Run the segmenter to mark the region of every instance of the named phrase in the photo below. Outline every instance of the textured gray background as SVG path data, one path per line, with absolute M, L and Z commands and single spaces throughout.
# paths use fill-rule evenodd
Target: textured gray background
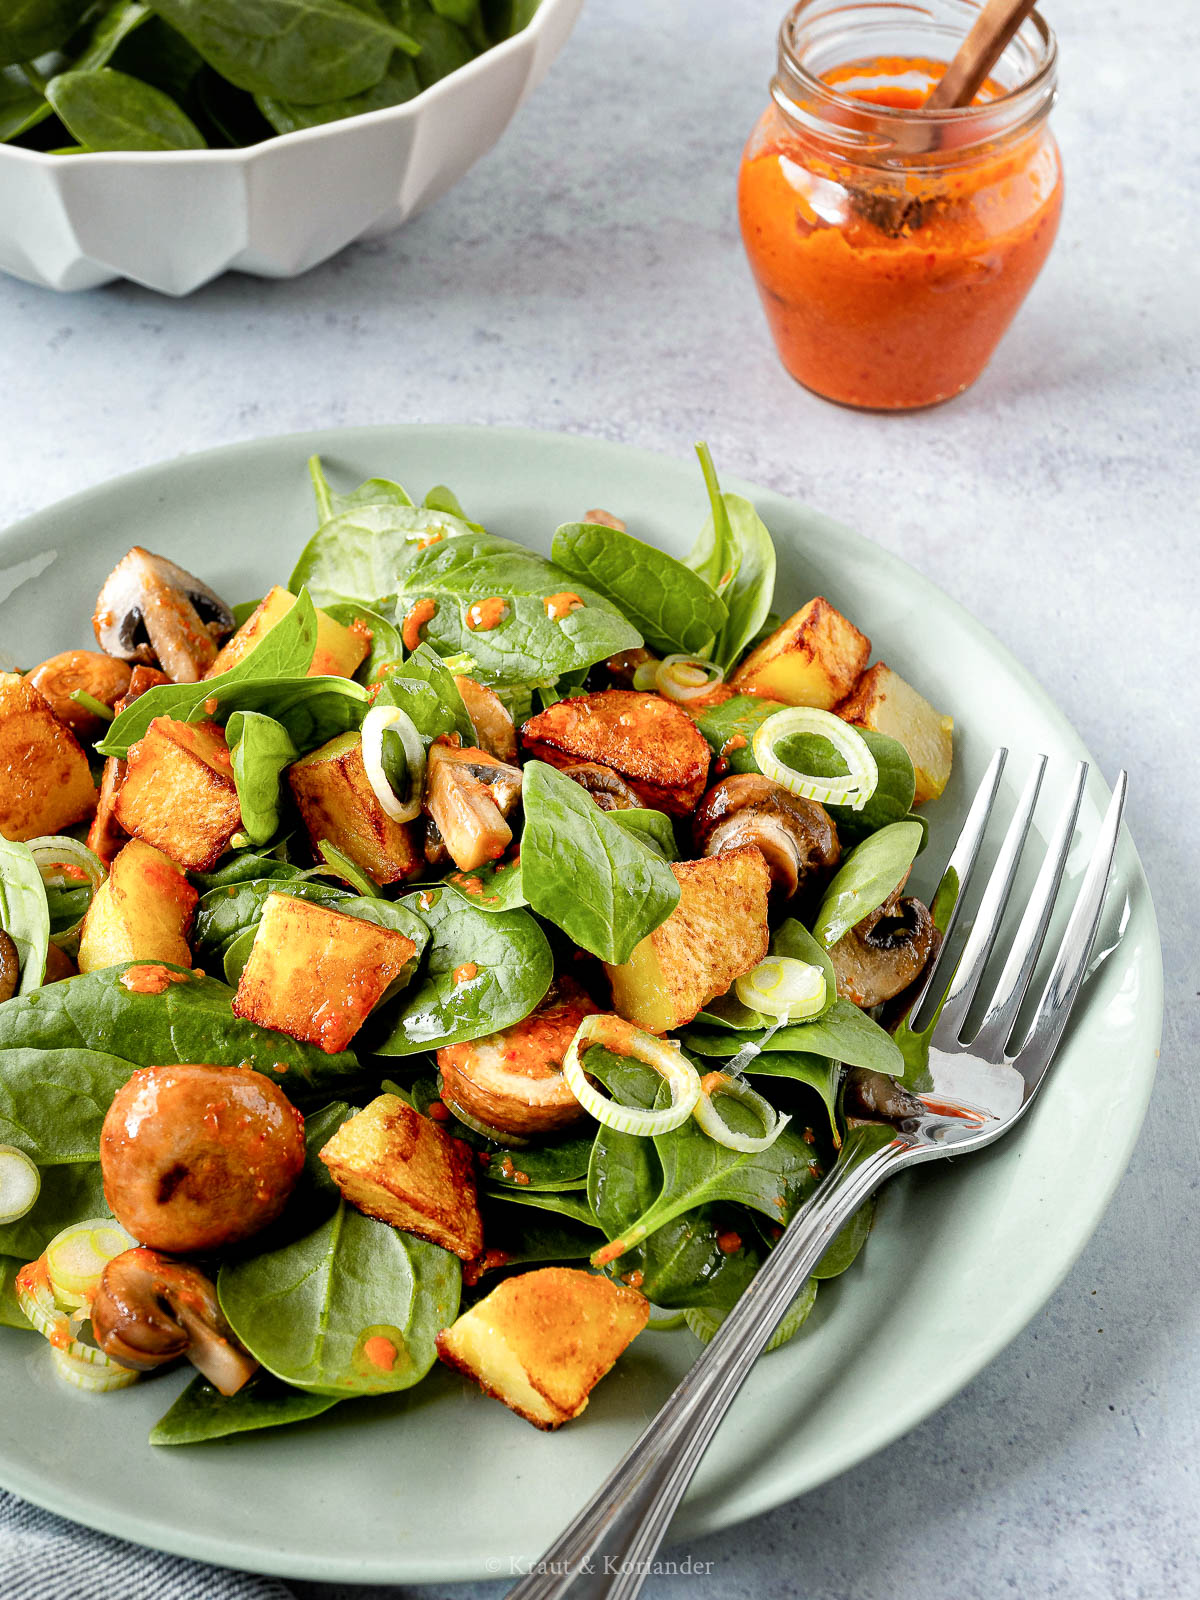
M 506 422 L 594 433 L 680 455 L 707 437 L 721 468 L 796 495 L 870 533 L 968 605 L 1033 671 L 1075 723 L 1109 777 L 1124 762 L 1133 772 L 1130 824 L 1150 876 L 1165 940 L 1168 1008 L 1159 1085 L 1133 1166 L 1095 1240 L 1043 1314 L 960 1398 L 908 1437 L 844 1478 L 691 1553 L 715 1564 L 711 1578 L 652 1581 L 652 1599 L 972 1600 L 976 1597 L 1194 1597 L 1200 1590 L 1200 1276 L 1197 1272 L 1197 821 L 1196 686 L 1200 569 L 1197 547 L 1198 156 L 1192 87 L 1200 35 L 1195 0 L 1129 9 L 1105 0 L 1058 0 L 1049 10 L 1063 47 L 1063 92 L 1055 121 L 1069 176 L 1064 226 L 1047 270 L 983 381 L 949 406 L 905 419 L 858 415 L 825 405 L 795 387 L 777 366 L 740 253 L 731 193 L 741 143 L 762 107 L 781 0 L 592 0 L 567 51 L 496 151 L 440 205 L 392 239 L 357 249 L 290 285 L 231 277 L 178 305 L 126 286 L 66 299 L 0 279 L 0 520 L 12 519 L 127 468 L 257 434 L 333 424 L 402 421 Z M 304 1600 L 362 1592 L 296 1584 Z M 455 1591 L 460 1600 L 502 1592 L 484 1584 Z

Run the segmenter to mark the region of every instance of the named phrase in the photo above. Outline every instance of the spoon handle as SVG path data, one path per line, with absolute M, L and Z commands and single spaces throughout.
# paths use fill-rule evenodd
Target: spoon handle
M 924 103 L 925 110 L 945 110 L 970 104 L 1019 28 L 1033 10 L 1036 0 L 987 0 L 976 21 L 945 72 Z

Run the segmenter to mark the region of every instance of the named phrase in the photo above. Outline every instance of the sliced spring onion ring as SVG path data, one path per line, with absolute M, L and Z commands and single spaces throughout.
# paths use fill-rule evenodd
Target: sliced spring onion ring
M 664 697 L 680 703 L 686 703 L 704 696 L 717 684 L 723 681 L 725 671 L 713 662 L 698 657 L 673 653 L 655 667 L 655 686 Z
M 655 658 L 637 665 L 632 678 L 632 687 L 636 690 L 644 692 L 656 690 L 656 674 L 662 663 Z
M 92 898 L 108 876 L 107 868 L 101 859 L 82 842 L 70 836 L 40 836 L 29 841 L 29 847 L 44 883 L 48 890 L 67 890 L 81 887 L 78 878 L 64 873 L 63 867 L 83 872 L 90 884 Z M 51 940 L 70 954 L 76 953 L 83 918 L 81 914 L 70 926 L 55 928 Z
M 15 1280 L 16 1298 L 22 1311 L 35 1330 L 43 1335 L 51 1345 L 56 1364 L 64 1376 L 80 1376 L 78 1386 L 96 1389 L 123 1387 L 136 1380 L 138 1374 L 121 1366 L 96 1346 L 77 1337 L 79 1310 L 69 1313 L 55 1295 L 47 1272 L 46 1257 L 42 1256 L 20 1269 Z M 90 1373 L 96 1381 L 82 1382 L 82 1376 Z M 118 1381 L 102 1381 L 107 1376 L 119 1375 Z
M 735 981 L 735 993 L 743 1005 L 752 1010 L 788 1020 L 799 1022 L 818 1015 L 824 1008 L 827 997 L 826 975 L 822 967 L 792 957 L 770 956 Z
M 50 1285 L 58 1302 L 70 1306 L 82 1306 L 90 1303 L 109 1260 L 137 1246 L 137 1241 L 115 1222 L 108 1218 L 96 1218 L 77 1223 L 63 1230 L 47 1245 L 44 1253 Z
M 601 1014 L 585 1017 L 567 1051 L 563 1065 L 564 1076 L 577 1100 L 599 1123 L 614 1130 L 640 1136 L 664 1134 L 682 1125 L 693 1112 L 701 1093 L 699 1073 L 676 1046 L 643 1031 L 613 1014 Z M 580 1056 L 593 1044 L 634 1059 L 660 1073 L 671 1089 L 671 1105 L 651 1110 L 621 1105 L 600 1092 L 586 1078 Z
M 692 1113 L 697 1123 L 710 1138 L 724 1147 L 742 1153 L 758 1153 L 770 1149 L 790 1120 L 790 1115 L 780 1116 L 774 1107 L 743 1080 L 723 1072 L 710 1072 L 701 1082 L 701 1093 Z M 764 1131 L 760 1137 L 738 1133 L 728 1126 L 713 1103 L 717 1094 L 724 1094 L 749 1107 L 759 1117 Z
M 424 743 L 412 719 L 398 707 L 376 705 L 368 711 L 362 727 L 362 754 L 367 777 L 372 790 L 386 814 L 396 822 L 410 822 L 420 814 L 422 800 L 426 759 Z M 386 777 L 383 761 L 383 737 L 386 730 L 393 730 L 401 740 L 407 764 L 408 794 L 402 798 L 395 794 Z
M 10 1145 L 0 1145 L 0 1224 L 17 1221 L 32 1209 L 39 1195 L 41 1182 L 39 1169 L 26 1153 Z
M 137 1382 L 140 1373 L 104 1359 L 102 1365 L 77 1356 L 75 1348 L 62 1348 L 54 1346 L 50 1354 L 56 1370 L 68 1383 L 86 1392 L 97 1393 L 109 1392 L 127 1387 Z
M 777 1326 L 765 1347 L 765 1354 L 785 1345 L 806 1321 L 815 1301 L 818 1285 L 817 1279 L 810 1278 L 806 1282 Z M 690 1331 L 704 1344 L 710 1342 L 727 1315 L 708 1307 L 688 1307 L 682 1315 Z
M 470 1129 L 490 1141 L 512 1148 L 526 1148 L 530 1141 L 520 1136 L 514 1135 L 477 1119 L 463 1109 L 454 1101 L 443 1095 L 442 1099 L 443 1103 L 456 1119 Z
M 862 735 L 854 728 L 832 713 L 811 707 L 789 707 L 766 718 L 755 733 L 752 744 L 754 758 L 762 774 L 798 797 L 861 810 L 874 792 L 879 780 L 877 763 Z M 775 754 L 775 747 L 789 736 L 805 733 L 820 736 L 829 741 L 846 762 L 848 769 L 846 776 L 823 778 L 800 772 L 784 764 Z

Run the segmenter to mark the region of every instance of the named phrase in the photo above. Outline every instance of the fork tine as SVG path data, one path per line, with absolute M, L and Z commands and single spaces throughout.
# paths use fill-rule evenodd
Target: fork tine
M 1118 843 L 1129 775 L 1122 769 L 1114 787 L 1110 803 L 1081 888 L 1028 1034 L 1012 1059 L 1023 1073 L 1031 1093 L 1036 1089 L 1054 1053 L 1087 970 L 1087 965 L 1100 920 L 1107 886 Z
M 1075 786 L 1063 809 L 1011 947 L 998 984 L 982 1023 L 971 1042 L 972 1052 L 988 1059 L 1000 1060 L 1029 985 L 1046 935 L 1068 856 L 1089 770 L 1088 763 L 1081 760 L 1077 765 Z
M 948 1049 L 957 1040 L 994 945 L 1010 895 L 1033 816 L 1047 760 L 1042 754 L 1035 761 L 986 886 L 974 924 L 949 985 L 933 1039 L 935 1046 Z
M 941 970 L 951 938 L 959 920 L 964 895 L 970 880 L 995 801 L 1008 753 L 1006 748 L 1000 747 L 995 752 L 979 785 L 931 904 L 936 904 L 947 892 L 954 895 L 939 951 L 925 974 L 909 1011 L 909 1027 L 919 1029 L 918 1014 L 930 993 Z

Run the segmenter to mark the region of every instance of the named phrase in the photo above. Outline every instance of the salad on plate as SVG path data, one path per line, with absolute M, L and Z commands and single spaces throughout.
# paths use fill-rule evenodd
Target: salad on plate
M 951 772 L 952 723 L 882 661 L 858 626 L 821 595 L 780 617 L 771 536 L 748 499 L 722 491 L 704 446 L 699 449 L 712 512 L 686 562 L 663 553 L 604 510 L 557 528 L 550 557 L 489 533 L 440 485 L 419 502 L 382 477 L 341 493 L 312 462 L 319 525 L 286 583 L 236 607 L 171 559 L 135 546 L 104 581 L 93 616 L 98 651 L 67 650 L 0 680 L 0 1322 L 47 1340 L 47 1361 L 79 1389 L 108 1393 L 185 1359 L 197 1373 L 151 1431 L 154 1444 L 182 1444 L 312 1417 L 342 1402 L 411 1388 L 440 1361 L 544 1430 L 574 1419 L 634 1337 L 680 1326 L 709 1339 L 835 1157 L 852 1110 L 839 1095 L 846 1066 L 898 1080 L 919 1071 L 923 1041 L 902 1018 L 940 939 L 941 911 L 904 892 L 926 830 L 918 808 L 940 796 Z M 823 1282 L 848 1269 L 870 1232 L 869 1205 L 837 1237 L 774 1336 L 775 1346 L 799 1334 Z

